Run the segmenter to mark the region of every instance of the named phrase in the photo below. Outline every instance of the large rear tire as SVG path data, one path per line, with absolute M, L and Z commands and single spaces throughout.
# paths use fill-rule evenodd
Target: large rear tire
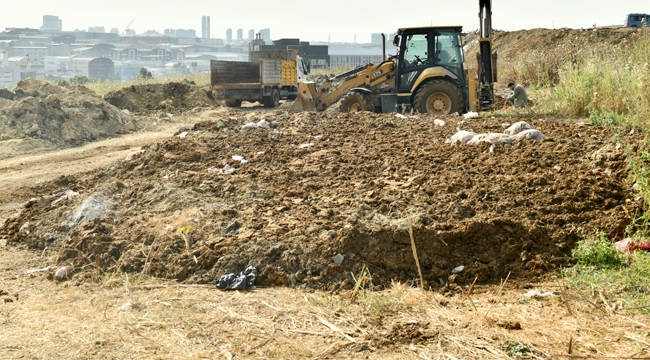
M 270 108 L 274 108 L 279 106 L 280 97 L 280 93 L 279 90 L 274 88 L 273 90 L 272 88 L 271 94 L 270 96 L 264 97 L 264 106 Z
M 370 95 L 363 93 L 355 92 L 351 92 L 346 95 L 342 100 L 339 108 L 340 112 L 349 112 L 370 111 L 374 111 L 374 106 L 371 99 Z
M 462 97 L 459 89 L 448 81 L 438 80 L 434 80 L 421 87 L 417 92 L 414 99 L 414 109 L 418 112 L 442 116 L 457 112 L 460 113 L 462 108 Z

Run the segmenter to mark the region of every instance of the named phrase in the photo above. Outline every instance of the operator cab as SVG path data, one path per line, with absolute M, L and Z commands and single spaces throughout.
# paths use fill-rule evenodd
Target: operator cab
M 399 92 L 411 92 L 415 83 L 423 71 L 429 68 L 440 66 L 446 69 L 455 75 L 457 79 L 450 79 L 462 87 L 465 83 L 463 66 L 464 58 L 461 37 L 462 27 L 430 27 L 399 29 L 392 42 L 398 49 L 398 65 L 396 71 L 396 87 Z

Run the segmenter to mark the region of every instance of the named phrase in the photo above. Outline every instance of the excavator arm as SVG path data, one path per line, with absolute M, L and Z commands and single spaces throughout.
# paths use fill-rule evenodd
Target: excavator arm
M 480 21 L 479 44 L 480 53 L 477 53 L 478 71 L 478 85 L 477 94 L 479 111 L 492 110 L 494 103 L 494 84 L 497 80 L 497 54 L 492 52 L 492 17 L 491 0 L 479 0 L 479 17 Z
M 304 82 L 299 84 L 298 92 L 298 96 L 290 110 L 291 112 L 306 111 L 323 111 L 346 95 L 351 90 L 357 88 L 361 91 L 374 92 L 380 92 L 385 89 L 387 91 L 392 88 L 395 63 L 391 60 L 387 60 L 378 65 L 369 64 L 328 79 L 317 89 L 314 82 Z

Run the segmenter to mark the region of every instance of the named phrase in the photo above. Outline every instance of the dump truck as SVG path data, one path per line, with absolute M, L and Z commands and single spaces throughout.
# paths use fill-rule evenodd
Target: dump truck
M 306 80 L 306 72 L 305 65 L 300 58 L 297 50 L 272 50 L 268 51 L 256 51 L 249 54 L 250 62 L 244 62 L 211 60 L 211 83 L 212 93 L 215 99 L 225 101 L 226 105 L 232 107 L 239 107 L 243 101 L 263 103 L 265 107 L 273 108 L 279 106 L 280 100 L 285 99 L 294 100 L 298 93 L 298 82 Z
M 465 69 L 461 36 L 463 35 L 461 26 L 438 26 L 407 28 L 399 28 L 392 42 L 398 49 L 397 55 L 383 61 L 377 65 L 370 64 L 330 78 L 317 88 L 314 82 L 300 83 L 298 97 L 290 111 L 323 111 L 340 100 L 340 112 L 367 111 L 383 112 L 410 111 L 440 115 L 491 110 L 494 104 L 494 84 L 497 80 L 497 54 L 491 51 L 492 23 L 491 0 L 479 0 L 480 31 L 479 36 L 479 52 L 477 56 L 477 69 Z

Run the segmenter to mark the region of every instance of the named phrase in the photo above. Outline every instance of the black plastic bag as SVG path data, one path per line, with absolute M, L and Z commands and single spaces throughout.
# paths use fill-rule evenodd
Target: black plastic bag
M 221 289 L 232 290 L 246 290 L 248 287 L 253 286 L 258 274 L 257 268 L 250 266 L 243 272 L 241 272 L 237 275 L 233 273 L 222 275 L 219 279 L 215 284 L 217 288 Z

